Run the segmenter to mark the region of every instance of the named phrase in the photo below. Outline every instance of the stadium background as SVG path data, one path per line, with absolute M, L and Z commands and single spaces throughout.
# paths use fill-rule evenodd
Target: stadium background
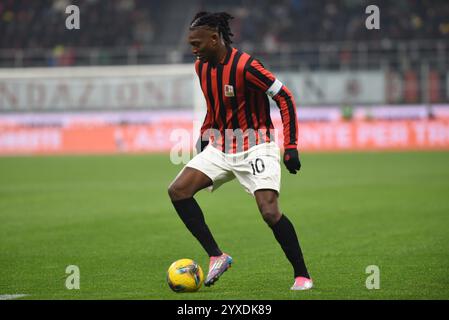
M 298 104 L 299 130 L 303 169 L 299 176 L 289 176 L 283 168 L 283 208 L 294 221 L 318 287 L 300 298 L 325 299 L 352 299 L 449 298 L 447 282 L 449 209 L 447 194 L 449 187 L 449 4 L 445 1 L 369 1 L 341 0 L 230 1 L 50 0 L 37 1 L 7 0 L 0 2 L 0 156 L 1 187 L 0 192 L 0 295 L 24 294 L 33 299 L 84 298 L 179 299 L 165 285 L 164 272 L 173 260 L 186 256 L 197 259 L 206 268 L 208 259 L 174 214 L 165 189 L 182 166 L 171 162 L 168 154 L 175 144 L 170 136 L 176 128 L 194 134 L 180 146 L 189 153 L 195 140 L 195 119 L 200 119 L 203 104 L 196 90 L 192 56 L 186 40 L 190 20 L 198 10 L 227 11 L 235 17 L 231 26 L 235 46 L 256 56 L 292 90 Z M 198 197 L 219 240 L 237 256 L 236 267 L 215 287 L 181 299 L 298 299 L 287 290 L 291 278 L 288 264 L 264 226 L 251 199 L 234 182 L 220 190 L 220 196 L 200 193 Z M 65 267 L 72 264 L 81 266 L 81 290 L 65 289 Z M 382 283 L 380 291 L 365 288 L 367 265 L 380 265 Z M 66 7 L 74 3 L 80 8 L 80 30 L 66 30 Z M 373 3 L 380 8 L 380 30 L 367 30 L 365 8 Z M 279 114 L 274 104 L 272 114 L 276 127 L 280 128 Z

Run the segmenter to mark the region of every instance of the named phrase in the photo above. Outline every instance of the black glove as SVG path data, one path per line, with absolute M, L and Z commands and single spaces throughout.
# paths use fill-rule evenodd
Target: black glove
M 196 144 L 196 149 L 198 154 L 199 153 L 203 151 L 209 143 L 209 140 L 202 140 L 200 136 Z
M 295 174 L 300 170 L 301 166 L 300 160 L 299 157 L 298 151 L 295 147 L 295 149 L 286 149 L 284 152 L 284 163 L 286 167 L 289 171 L 290 173 Z

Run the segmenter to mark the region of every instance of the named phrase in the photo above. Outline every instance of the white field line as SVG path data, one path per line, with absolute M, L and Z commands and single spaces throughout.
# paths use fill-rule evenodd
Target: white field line
M 27 294 L 8 294 L 4 295 L 0 295 L 0 300 L 11 300 L 24 297 L 26 296 L 30 296 Z

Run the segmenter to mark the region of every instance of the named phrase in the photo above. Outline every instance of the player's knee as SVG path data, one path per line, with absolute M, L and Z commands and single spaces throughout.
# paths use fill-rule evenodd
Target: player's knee
M 274 225 L 280 218 L 280 214 L 276 206 L 268 204 L 262 204 L 259 209 L 260 209 L 261 214 L 265 222 L 270 226 Z
M 193 196 L 186 188 L 184 188 L 178 184 L 174 183 L 172 183 L 168 188 L 168 193 L 171 200 L 172 201 L 176 201 L 189 198 Z
M 277 223 L 281 216 L 281 214 L 279 210 L 277 201 L 277 197 L 273 194 L 272 196 L 268 195 L 263 198 L 259 198 L 257 202 L 259 210 L 264 220 L 267 224 L 271 226 Z
M 274 226 L 279 220 L 281 216 L 281 215 L 278 211 L 272 210 L 274 211 L 268 211 L 262 212 L 262 216 L 265 222 L 270 226 Z

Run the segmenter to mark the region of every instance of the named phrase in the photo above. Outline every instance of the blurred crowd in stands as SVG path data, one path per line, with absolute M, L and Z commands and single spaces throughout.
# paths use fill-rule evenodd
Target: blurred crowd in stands
M 72 0 L 0 0 L 0 49 L 25 49 L 44 48 L 52 50 L 54 57 L 59 59 L 59 64 L 71 65 L 73 58 L 73 50 L 81 48 L 137 48 L 157 46 L 162 42 L 161 36 L 170 32 L 178 35 L 173 42 L 163 45 L 178 47 L 186 33 L 180 31 L 186 27 L 192 17 L 186 17 L 181 21 L 169 17 L 169 11 L 173 8 L 180 8 L 174 4 L 181 2 L 190 8 L 209 11 L 222 10 L 230 12 L 235 18 L 232 22 L 232 30 L 235 34 L 234 42 L 247 48 L 260 47 L 268 52 L 276 50 L 281 44 L 291 44 L 308 42 L 361 41 L 372 41 L 424 39 L 428 40 L 449 39 L 449 0 L 397 0 L 393 1 L 381 0 L 376 1 L 354 0 L 225 0 L 220 1 L 206 0 Z M 74 31 L 65 29 L 66 7 L 72 4 L 78 5 L 80 9 L 81 29 Z M 368 31 L 365 26 L 366 13 L 365 8 L 371 4 L 377 5 L 380 10 L 380 30 Z
M 0 48 L 51 48 L 61 45 L 76 47 L 102 47 L 148 45 L 152 42 L 154 35 L 154 28 L 153 24 L 154 16 L 158 14 L 158 1 L 152 0 L 117 0 L 113 1 L 97 0 L 82 0 L 78 1 L 60 0 L 0 0 Z M 70 15 L 66 13 L 66 8 L 73 4 L 78 5 L 80 12 L 80 30 L 70 31 L 65 28 L 65 20 Z
M 234 11 L 237 18 L 237 40 L 253 43 L 263 44 L 266 50 L 274 50 L 279 44 L 308 42 L 357 41 L 406 40 L 419 39 L 433 40 L 445 38 L 449 40 L 449 1 L 425 0 L 370 1 L 354 0 L 341 0 L 337 1 L 321 0 L 293 0 L 271 1 L 246 0 Z M 365 26 L 365 21 L 369 14 L 364 13 L 369 4 L 376 4 L 380 10 L 380 31 L 368 30 Z M 258 10 L 251 10 L 257 6 Z

